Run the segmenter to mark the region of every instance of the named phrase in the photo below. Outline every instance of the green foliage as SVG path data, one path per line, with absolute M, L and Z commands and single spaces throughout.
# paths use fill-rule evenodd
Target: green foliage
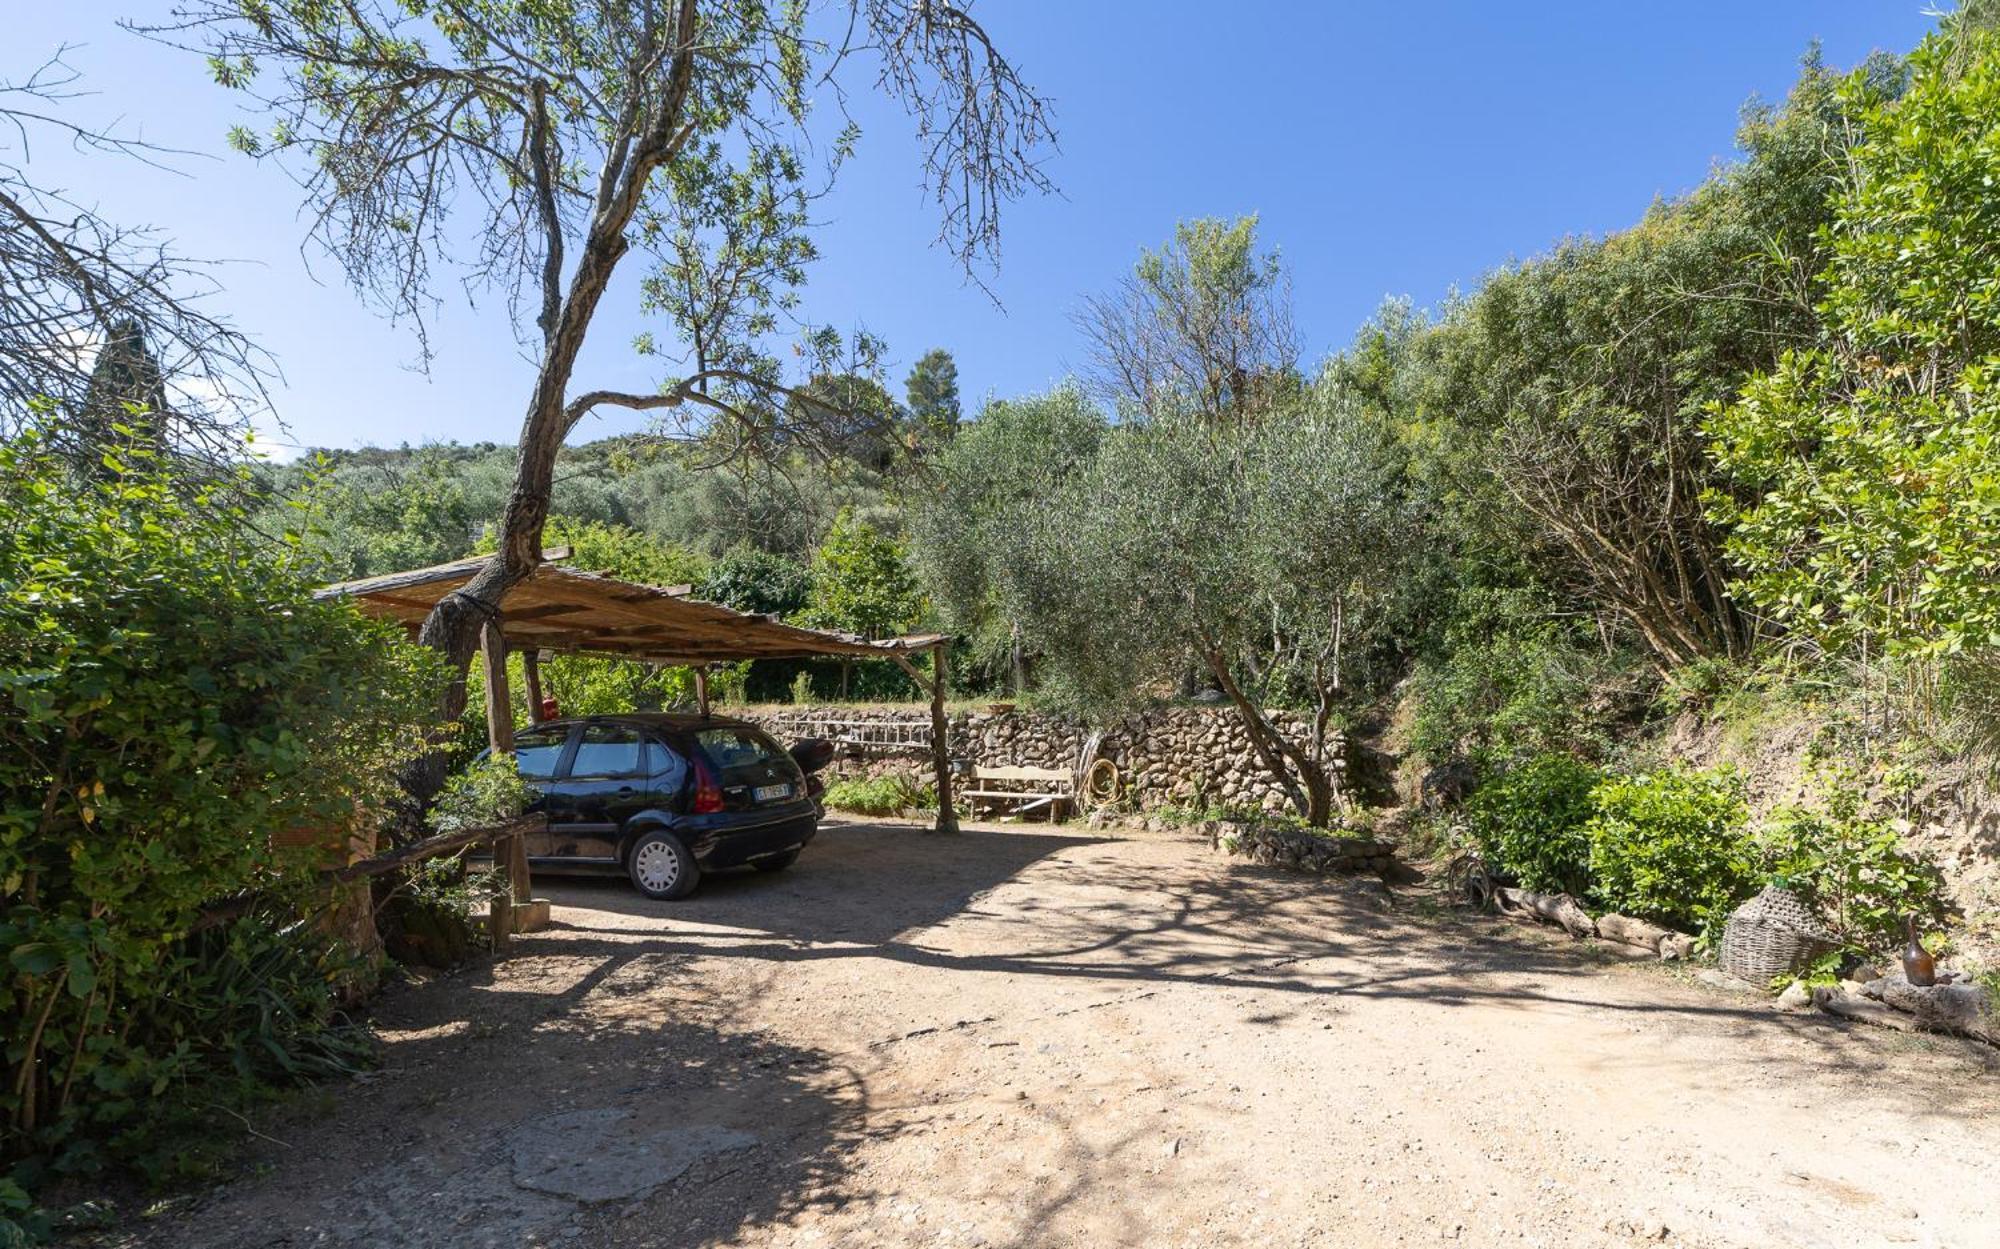
M 312 574 L 327 580 L 345 580 L 434 565 L 463 557 L 471 552 L 481 526 L 494 512 L 482 510 L 461 465 L 443 448 L 423 447 L 402 458 L 336 473 L 334 460 L 322 455 L 309 464 L 289 507 L 304 518 L 287 520 L 302 529 Z
M 1482 785 L 1467 804 L 1467 818 L 1486 862 L 1514 876 L 1527 889 L 1585 896 L 1591 887 L 1591 841 L 1585 830 L 1596 811 L 1592 793 L 1604 778 L 1598 768 L 1562 753 L 1536 755 Z
M 814 588 L 810 569 L 783 556 L 741 547 L 712 562 L 696 590 L 700 598 L 742 611 L 782 617 L 792 616 L 804 610 Z
M 1183 417 L 1222 422 L 1244 422 L 1294 398 L 1298 388 L 1296 340 L 1291 323 L 1289 278 L 1276 251 L 1261 249 L 1256 233 L 1259 220 L 1253 215 L 1234 219 L 1198 218 L 1177 222 L 1173 237 L 1159 249 L 1143 251 L 1130 276 L 1115 293 L 1088 301 L 1081 323 L 1092 344 L 1103 390 L 1117 402 L 1120 416 L 1134 421 Z
M 1704 771 L 1673 767 L 1641 776 L 1608 778 L 1593 793 L 1596 812 L 1587 825 L 1594 900 L 1605 909 L 1651 920 L 1713 938 L 1732 907 L 1755 888 L 1757 859 L 1746 827 L 1748 815 L 1741 778 L 1729 770 Z
M 885 534 L 850 511 L 842 511 L 814 556 L 812 591 L 799 622 L 813 627 L 847 632 L 871 639 L 895 636 L 909 631 L 922 620 L 928 608 L 907 560 L 903 541 Z
M 418 746 L 439 673 L 430 658 L 343 602 L 314 600 L 294 543 L 272 550 L 228 500 L 241 482 L 194 488 L 153 471 L 142 447 L 131 464 L 107 455 L 101 479 L 71 478 L 35 429 L 0 450 L 0 868 L 0 1027 L 8 1073 L 0 1084 L 1 1156 L 37 1155 L 58 1171 L 88 1170 L 146 1147 L 144 1124 L 230 1103 L 241 1086 L 318 1071 L 314 1037 L 328 1024 L 330 986 L 309 934 L 286 921 L 286 900 L 314 865 L 272 845 L 288 829 L 334 830 L 377 819 L 392 790 L 392 764 Z M 236 926 L 199 931 L 205 905 L 248 892 L 270 898 L 268 909 Z
M 1460 593 L 1438 643 L 1419 661 L 1414 674 L 1415 711 L 1410 741 L 1412 751 L 1435 764 L 1463 758 L 1488 768 L 1503 769 L 1512 761 L 1556 750 L 1595 756 L 1605 747 L 1607 710 L 1598 701 L 1598 691 L 1618 679 L 1617 657 L 1606 657 L 1601 646 L 1571 621 L 1556 620 L 1547 599 L 1522 589 Z
M 829 808 L 876 816 L 892 816 L 915 810 L 935 809 L 937 801 L 934 785 L 921 784 L 909 776 L 898 773 L 878 777 L 836 780 L 827 787 L 825 801 Z
M 790 691 L 791 701 L 794 705 L 807 705 L 816 701 L 810 672 L 802 670 L 794 675 Z
M 1777 814 L 1760 835 L 1773 878 L 1814 906 L 1831 931 L 1851 947 L 1870 953 L 1885 953 L 1903 944 L 1906 921 L 1914 915 L 1921 929 L 1941 926 L 1947 913 L 1937 866 L 1905 849 L 1902 834 L 1907 826 L 1893 820 L 1864 816 L 1865 795 L 1852 773 L 1834 773 L 1827 781 L 1821 809 L 1792 808 Z
M 496 754 L 475 762 L 452 777 L 441 792 L 430 813 L 430 821 L 435 832 L 443 834 L 497 825 L 520 815 L 533 800 L 533 791 L 519 775 L 513 754 Z
M 1707 426 L 1715 456 L 1750 494 L 1741 501 L 1713 499 L 1715 512 L 1734 527 L 1729 550 L 1745 569 L 1741 592 L 1791 629 L 1836 655 L 1934 658 L 2000 645 L 2000 344 L 2000 286 L 1993 281 L 2000 238 L 2000 35 L 1955 18 L 1910 56 L 1908 86 L 1898 99 L 1864 74 L 1844 82 L 1840 97 L 1861 131 L 1822 240 L 1828 254 L 1821 338 L 1750 381 L 1733 404 L 1716 407 Z
M 1019 632 L 1024 615 L 1038 606 L 1045 588 L 1016 574 L 1032 561 L 1033 532 L 1019 521 L 1051 508 L 1062 485 L 1095 455 L 1108 430 L 1105 418 L 1075 386 L 1065 386 L 1045 395 L 989 404 L 941 453 L 934 464 L 936 492 L 918 499 L 911 511 L 912 561 L 946 628 L 968 640 L 972 654 L 971 686 L 999 688 L 1026 668 Z
M 662 542 L 629 526 L 589 519 L 552 516 L 544 530 L 545 547 L 568 546 L 572 551 L 566 565 L 577 570 L 604 573 L 621 579 L 661 587 L 700 584 L 707 574 L 709 562 L 697 553 Z M 479 545 L 481 553 L 496 549 L 497 536 L 488 528 Z
M 1848 125 L 1829 73 L 1810 62 L 1783 108 L 1753 110 L 1740 135 L 1746 157 L 1682 199 L 1657 204 L 1638 225 L 1602 239 L 1570 239 L 1547 256 L 1492 274 L 1477 293 L 1452 305 L 1406 357 L 1395 400 L 1413 444 L 1427 462 L 1418 470 L 1443 487 L 1443 502 L 1486 533 L 1476 540 L 1530 566 L 1544 583 L 1615 615 L 1663 669 L 1713 654 L 1742 654 L 1751 640 L 1750 627 L 1728 595 L 1721 531 L 1703 512 L 1702 492 L 1722 485 L 1706 454 L 1699 414 L 1791 345 L 1809 342 L 1816 326 L 1800 277 L 1815 267 L 1816 232 L 1829 216 L 1823 190 L 1837 170 Z

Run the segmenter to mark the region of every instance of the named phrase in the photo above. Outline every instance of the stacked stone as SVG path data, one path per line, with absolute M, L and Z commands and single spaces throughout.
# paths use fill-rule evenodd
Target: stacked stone
M 1103 730 L 1094 758 L 1108 759 L 1118 768 L 1124 799 L 1141 810 L 1172 806 L 1225 806 L 1279 812 L 1291 809 L 1288 798 L 1259 761 L 1232 707 L 1161 707 L 1128 716 Z M 1018 766 L 1075 769 L 1092 732 L 1087 726 L 1066 718 L 1011 709 L 1000 711 L 982 709 L 956 713 L 950 718 L 951 756 L 985 767 Z M 838 734 L 841 725 L 857 722 L 929 726 L 927 710 L 914 708 L 858 709 L 831 707 L 753 708 L 740 712 L 784 741 Z M 926 751 L 914 749 L 846 757 L 835 763 L 834 774 L 844 777 L 922 772 L 929 760 Z M 1302 744 L 1310 738 L 1310 719 L 1301 713 L 1271 712 L 1278 729 Z M 1336 784 L 1345 766 L 1343 739 L 1333 733 L 1327 745 Z
M 1394 844 L 1367 837 L 1318 835 L 1292 826 L 1234 821 L 1215 821 L 1206 826 L 1213 846 L 1258 864 L 1320 874 L 1339 872 L 1385 874 L 1394 864 Z

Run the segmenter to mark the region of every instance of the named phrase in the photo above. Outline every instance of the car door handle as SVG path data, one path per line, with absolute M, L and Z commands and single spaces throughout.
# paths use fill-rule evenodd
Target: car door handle
M 627 785 L 619 787 L 617 793 L 621 795 L 630 795 L 637 792 L 635 787 Z

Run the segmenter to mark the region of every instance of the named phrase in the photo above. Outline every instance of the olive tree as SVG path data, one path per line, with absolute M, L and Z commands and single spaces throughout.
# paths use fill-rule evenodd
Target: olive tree
M 1258 758 L 1307 821 L 1322 827 L 1331 819 L 1338 795 L 1326 748 L 1328 720 L 1344 689 L 1344 666 L 1394 588 L 1396 563 L 1412 548 L 1386 442 L 1330 386 L 1252 426 L 1225 424 L 1187 413 L 1119 428 L 1055 496 L 1054 505 L 1016 513 L 1012 523 L 1024 536 L 1019 555 L 997 571 L 1032 643 L 1046 656 L 1052 690 L 1087 713 L 1103 715 L 1154 689 L 1169 688 L 1190 661 L 1205 671 L 1232 704 Z M 1313 710 L 1313 732 L 1302 742 L 1281 730 L 1269 714 L 1280 668 L 1297 678 Z
M 975 666 L 1010 682 L 1016 694 L 1027 692 L 1033 658 L 1023 640 L 1022 622 L 1048 590 L 1042 582 L 1014 574 L 1035 561 L 1034 528 L 1021 522 L 1050 508 L 1071 477 L 1094 458 L 1109 428 L 1103 415 L 1073 383 L 1043 395 L 993 402 L 941 449 L 929 478 L 930 489 L 917 496 L 909 512 L 912 560 L 943 625 L 970 643 Z
M 857 141 L 852 124 L 828 132 L 812 114 L 813 100 L 868 88 L 894 99 L 915 119 L 926 183 L 941 211 L 940 241 L 968 270 L 995 255 L 1004 203 L 1046 183 L 1038 162 L 1051 137 L 1043 104 L 964 5 L 944 0 L 350 0 L 185 0 L 175 22 L 153 33 L 206 51 L 214 78 L 261 103 L 270 124 L 234 134 L 244 151 L 288 164 L 303 185 L 312 241 L 337 259 L 359 293 L 419 327 L 447 271 L 472 290 L 503 293 L 536 371 L 524 402 L 519 461 L 493 557 L 461 590 L 440 601 L 420 633 L 462 672 L 496 603 L 539 564 L 557 454 L 566 436 L 586 414 L 606 406 L 653 412 L 697 427 L 717 420 L 753 436 L 796 412 L 824 409 L 804 387 L 784 383 L 780 354 L 767 340 L 789 312 L 811 250 L 807 207 Z M 641 344 L 675 364 L 656 390 L 592 387 L 576 378 L 576 364 L 613 278 L 635 248 L 653 260 L 645 301 L 670 322 L 668 341 Z M 809 378 L 838 339 L 822 331 L 805 337 Z

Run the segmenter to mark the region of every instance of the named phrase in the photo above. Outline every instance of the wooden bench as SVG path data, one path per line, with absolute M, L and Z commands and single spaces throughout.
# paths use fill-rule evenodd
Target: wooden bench
M 969 774 L 970 787 L 962 793 L 974 817 L 984 809 L 1006 807 L 1010 815 L 1019 816 L 1045 809 L 1052 820 L 1059 820 L 1075 803 L 1073 780 L 1068 770 L 1025 766 L 974 767 Z

